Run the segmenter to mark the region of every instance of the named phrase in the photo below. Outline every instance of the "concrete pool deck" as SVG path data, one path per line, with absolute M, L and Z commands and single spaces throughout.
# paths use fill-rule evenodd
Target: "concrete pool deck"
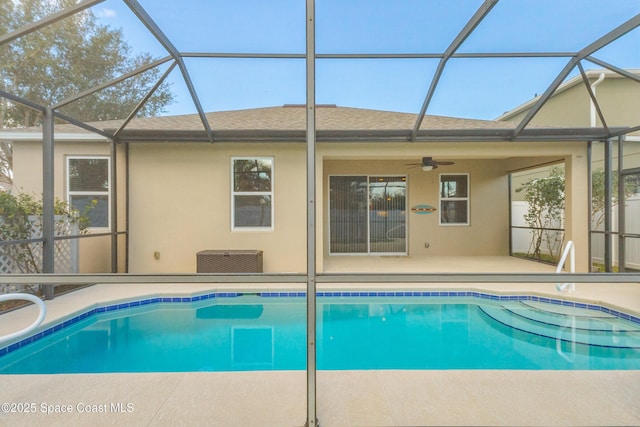
M 363 426 L 415 426 L 438 425 L 461 426 L 640 426 L 640 371 L 503 371 L 463 370 L 429 371 L 369 370 L 365 371 L 319 371 L 317 375 L 317 411 L 320 427 Z M 0 413 L 0 426 L 70 426 L 74 425 L 167 426 L 303 426 L 306 418 L 306 373 L 301 371 L 227 372 L 42 375 L 1 375 L 0 403 L 8 403 Z M 94 304 L 158 294 L 180 294 L 237 289 L 264 289 L 266 285 L 230 284 L 95 285 L 47 302 L 48 312 L 45 322 L 55 321 Z M 610 306 L 635 315 L 640 314 L 640 284 L 591 284 L 577 284 L 570 298 Z M 374 288 L 421 289 L 468 289 L 493 293 L 533 293 L 557 298 L 566 296 L 555 291 L 555 284 L 383 284 Z M 35 306 L 0 315 L 0 335 L 30 324 L 36 315 Z M 327 289 L 357 289 L 364 285 L 322 285 Z M 303 286 L 287 284 L 267 287 L 302 291 Z M 538 264 L 527 267 L 547 273 L 550 267 Z M 513 271 L 519 263 L 503 264 L 501 271 Z M 26 403 L 35 412 L 25 414 Z
M 640 371 L 319 371 L 317 377 L 317 413 L 321 427 L 344 426 L 634 426 L 640 425 Z M 306 416 L 306 377 L 303 371 L 263 372 L 219 373 L 109 374 L 2 376 L 1 402 L 36 403 L 36 413 L 0 413 L 0 426 L 111 426 L 303 426 Z M 71 409 L 68 413 L 46 413 L 61 410 L 61 404 Z

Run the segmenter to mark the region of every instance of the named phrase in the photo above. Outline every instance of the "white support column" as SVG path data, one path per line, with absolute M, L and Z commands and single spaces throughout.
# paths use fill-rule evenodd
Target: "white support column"
M 589 250 L 590 220 L 590 211 L 589 213 L 590 202 L 588 199 L 589 192 L 588 159 L 586 146 L 583 153 L 565 157 L 565 242 L 570 240 L 574 242 L 576 261 L 576 272 L 589 272 L 590 268 Z

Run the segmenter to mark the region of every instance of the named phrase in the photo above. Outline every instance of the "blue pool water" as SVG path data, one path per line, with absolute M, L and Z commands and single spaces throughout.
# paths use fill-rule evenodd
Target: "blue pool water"
M 640 369 L 640 323 L 637 318 L 622 319 L 619 313 L 596 307 L 568 306 L 521 298 L 501 301 L 479 297 L 319 297 L 317 311 L 317 362 L 320 369 Z M 303 370 L 306 362 L 306 303 L 303 297 L 269 297 L 254 295 L 239 295 L 225 298 L 214 298 L 193 302 L 162 302 L 162 298 L 145 303 L 126 304 L 93 311 L 68 322 L 65 328 L 53 328 L 35 340 L 0 350 L 0 374 L 39 373 L 142 372 L 268 370 Z

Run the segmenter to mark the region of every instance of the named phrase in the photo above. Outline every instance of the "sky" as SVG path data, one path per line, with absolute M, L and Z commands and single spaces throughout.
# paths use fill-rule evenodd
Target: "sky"
M 318 54 L 388 53 L 442 53 L 480 6 L 482 0 L 316 0 L 316 50 Z M 138 0 L 180 52 L 259 53 L 303 54 L 305 50 L 305 0 L 184 0 L 178 1 Z M 459 53 L 482 52 L 577 52 L 640 12 L 640 0 L 501 0 L 459 49 Z M 467 118 L 492 119 L 543 92 L 570 59 L 562 58 L 474 59 L 453 58 L 448 61 L 427 113 Z M 317 59 L 316 64 L 316 103 L 418 113 L 423 103 L 438 63 L 438 59 Z M 222 59 L 186 58 L 185 63 L 205 112 L 305 103 L 305 59 Z M 147 31 L 121 0 L 108 0 L 90 9 L 104 24 L 122 30 L 133 52 L 149 52 L 159 59 L 168 53 Z M 595 57 L 622 68 L 640 68 L 640 29 L 636 29 L 596 53 Z M 177 67 L 168 78 L 177 101 L 168 107 L 166 114 L 190 114 L 196 111 Z M 599 67 L 585 61 L 585 69 Z

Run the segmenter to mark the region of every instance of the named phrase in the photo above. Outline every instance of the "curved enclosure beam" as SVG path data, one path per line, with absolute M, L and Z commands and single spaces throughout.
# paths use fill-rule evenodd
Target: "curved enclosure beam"
M 611 132 L 610 131 L 599 103 L 595 95 L 595 91 L 594 87 L 598 82 L 597 82 L 592 85 L 581 63 L 577 63 L 583 82 L 591 100 L 592 106 L 596 111 L 607 134 Z M 591 126 L 595 126 L 595 122 L 595 118 L 591 118 L 594 122 Z M 600 76 L 604 79 L 604 73 Z
M 421 125 L 436 88 L 444 70 L 446 63 L 462 44 L 489 13 L 493 7 L 497 4 L 498 0 L 485 0 L 484 2 L 448 47 L 441 58 L 425 99 L 413 129 L 411 137 L 411 141 L 415 141 L 416 137 Z
M 640 83 L 640 77 L 637 75 L 630 72 L 626 70 L 615 66 L 592 56 L 589 56 L 584 59 L 602 67 L 610 70 L 620 75 Z
M 581 60 L 587 58 L 595 52 L 627 33 L 640 26 L 640 13 L 597 40 L 576 53 L 576 56 L 569 61 L 543 94 L 535 105 L 528 111 L 527 115 L 523 118 L 514 131 L 512 139 L 516 139 L 522 131 L 525 128 L 562 83 L 569 74 L 577 65 Z
M 165 72 L 152 88 L 143 98 L 138 104 L 133 111 L 132 111 L 113 135 L 115 138 L 129 123 L 129 122 L 135 118 L 137 114 L 160 86 L 164 82 L 167 77 L 173 70 L 177 64 L 175 61 L 174 61 Z
M 105 0 L 85 0 L 63 10 L 48 17 L 25 26 L 17 30 L 0 37 L 0 46 L 4 44 L 19 38 L 27 34 L 31 33 L 51 24 L 73 15 L 81 11 L 103 2 Z
M 144 8 L 135 0 L 124 0 L 125 3 L 138 18 L 147 28 L 152 34 L 173 57 L 177 63 L 183 76 L 184 81 L 190 94 L 203 125 L 208 135 L 211 142 L 213 142 L 213 133 L 198 96 L 181 54 L 152 18 L 148 14 Z
M 136 69 L 128 73 L 122 75 L 115 79 L 93 87 L 87 90 L 77 94 L 72 97 L 66 99 L 51 107 L 53 109 L 58 109 L 89 95 L 112 86 L 118 83 L 157 67 L 171 60 L 172 56 L 168 56 Z

